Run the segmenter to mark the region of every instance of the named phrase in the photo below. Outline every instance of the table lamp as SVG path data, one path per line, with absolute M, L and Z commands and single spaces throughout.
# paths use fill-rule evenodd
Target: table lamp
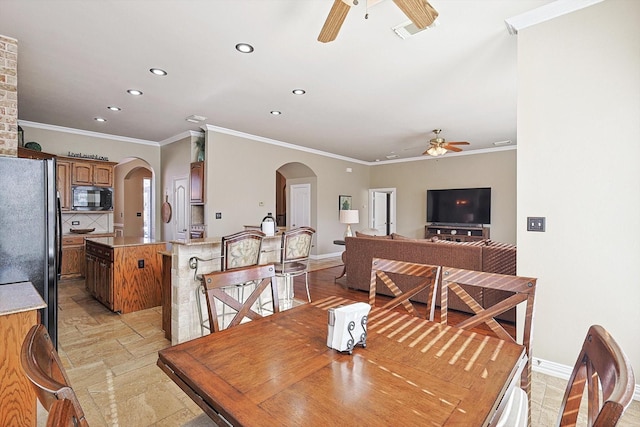
M 351 224 L 359 224 L 359 210 L 340 210 L 340 223 L 347 224 L 347 227 L 345 232 L 344 237 L 351 237 L 353 236 L 351 228 Z

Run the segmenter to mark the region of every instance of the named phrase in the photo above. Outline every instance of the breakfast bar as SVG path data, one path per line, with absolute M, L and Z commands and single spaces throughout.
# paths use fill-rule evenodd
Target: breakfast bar
M 171 340 L 173 345 L 200 337 L 202 333 L 199 317 L 197 310 L 198 306 L 197 295 L 200 282 L 195 276 L 198 275 L 220 270 L 221 252 L 221 237 L 209 237 L 205 238 L 178 240 L 171 241 Z M 278 260 L 281 235 L 277 234 L 273 236 L 267 236 L 263 238 L 260 260 L 261 264 L 276 262 Z M 189 262 L 194 256 L 197 260 L 197 269 L 192 268 L 194 263 Z

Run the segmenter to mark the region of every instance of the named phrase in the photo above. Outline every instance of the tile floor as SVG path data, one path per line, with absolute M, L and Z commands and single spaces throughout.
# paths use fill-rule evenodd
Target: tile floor
M 88 295 L 84 288 L 84 281 L 65 281 L 60 284 L 59 295 L 59 352 L 65 366 L 91 426 L 121 426 L 125 427 L 162 426 L 215 426 L 202 412 L 156 365 L 157 351 L 170 345 L 161 329 L 161 307 L 123 315 L 114 314 Z M 534 372 L 532 394 L 532 426 L 551 426 L 555 421 L 560 401 L 564 393 L 565 381 Z M 618 425 L 622 427 L 640 426 L 640 402 L 634 401 Z M 340 259 L 330 259 L 314 263 L 314 268 L 319 269 L 339 265 Z

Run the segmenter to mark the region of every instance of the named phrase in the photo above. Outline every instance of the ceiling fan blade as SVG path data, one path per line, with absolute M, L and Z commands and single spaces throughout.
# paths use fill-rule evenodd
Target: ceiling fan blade
M 458 152 L 463 151 L 462 149 L 454 146 L 450 146 L 447 144 L 446 144 L 442 147 L 445 148 L 447 150 L 455 152 Z
M 418 29 L 423 29 L 432 24 L 438 16 L 438 12 L 425 0 L 392 0 L 413 23 Z
M 334 3 L 321 30 L 317 40 L 321 42 L 326 43 L 335 40 L 344 21 L 350 9 L 350 6 L 341 0 L 334 0 Z
M 470 145 L 470 143 L 468 142 L 447 142 L 447 145 Z

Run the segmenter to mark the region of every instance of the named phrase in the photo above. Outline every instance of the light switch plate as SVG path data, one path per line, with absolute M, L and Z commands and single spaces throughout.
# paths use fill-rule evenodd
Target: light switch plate
M 527 231 L 544 232 L 545 232 L 545 217 L 527 217 Z

